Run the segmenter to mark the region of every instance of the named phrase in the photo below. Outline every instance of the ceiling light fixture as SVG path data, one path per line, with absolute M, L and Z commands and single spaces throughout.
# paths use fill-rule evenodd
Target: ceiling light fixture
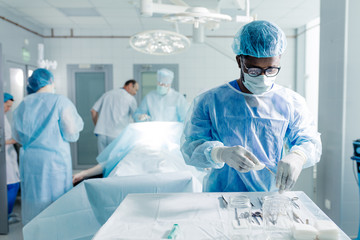
M 194 24 L 194 28 L 199 28 L 200 24 L 212 23 L 217 24 L 215 23 L 219 23 L 222 21 L 230 21 L 233 19 L 228 15 L 217 13 L 211 13 L 207 8 L 201 7 L 189 7 L 185 12 L 170 14 L 164 16 L 163 19 L 167 21 L 174 22 L 187 23 Z
M 189 47 L 190 43 L 189 39 L 185 36 L 175 32 L 160 30 L 149 30 L 151 31 L 146 31 L 133 35 L 130 39 L 130 46 L 136 50 L 143 53 L 154 55 L 169 55 L 179 53 L 183 51 Z
M 51 61 L 53 60 L 44 59 L 44 44 L 40 43 L 39 45 L 38 43 L 38 59 L 37 64 L 39 68 L 54 69 L 54 71 L 57 67 L 57 61 L 55 60 Z
M 193 24 L 193 43 L 203 43 L 205 40 L 205 36 L 204 27 L 211 30 L 219 29 L 220 22 L 232 21 L 234 19 L 235 22 L 247 23 L 253 21 L 255 18 L 250 16 L 250 0 L 227 0 L 227 2 L 235 3 L 238 10 L 245 10 L 246 15 L 237 15 L 232 18 L 231 16 L 219 13 L 220 7 L 225 0 L 212 0 L 211 2 L 217 1 L 217 7 L 214 8 L 204 1 L 200 1 L 210 7 L 208 8 L 200 6 L 198 7 L 191 7 L 183 0 L 168 0 L 174 4 L 172 5 L 168 4 L 164 4 L 159 0 L 158 3 L 154 3 L 154 0 L 140 0 L 140 14 L 145 17 L 151 17 L 154 13 L 159 14 L 164 14 L 163 19 L 170 22 Z

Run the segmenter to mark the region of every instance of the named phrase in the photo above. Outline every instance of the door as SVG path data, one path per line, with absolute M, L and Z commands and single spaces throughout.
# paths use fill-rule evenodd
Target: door
M 81 68 L 77 65 L 68 65 L 69 83 L 69 96 L 74 103 L 80 116 L 81 116 L 84 122 L 84 128 L 80 135 L 79 139 L 76 143 L 72 144 L 72 156 L 74 169 L 81 169 L 88 168 L 97 164 L 96 158 L 98 154 L 96 137 L 93 132 L 94 130 L 94 125 L 91 116 L 90 111 L 95 102 L 101 97 L 101 95 L 112 88 L 112 65 L 90 65 L 86 68 Z
M 12 108 L 12 110 L 17 108 L 17 107 L 21 102 L 23 99 L 25 95 L 26 84 L 26 78 L 25 74 L 26 74 L 25 70 L 25 66 L 11 66 L 9 69 L 10 90 L 5 89 L 7 92 L 8 90 L 11 95 L 13 95 L 15 101 L 14 102 Z
M 7 194 L 7 184 L 6 169 L 5 150 L 4 127 L 4 117 L 1 117 L 0 120 L 0 234 L 7 234 L 9 230 L 8 225 L 8 215 Z M 0 95 L 3 99 L 3 82 L 2 75 L 3 77 L 2 68 L 2 52 L 1 43 L 0 46 Z M 0 103 L 0 108 L 1 116 L 4 116 L 4 105 Z
M 151 91 L 156 89 L 157 83 L 157 70 L 164 68 L 166 68 L 174 72 L 174 79 L 172 84 L 171 87 L 177 91 L 178 91 L 179 86 L 178 81 L 178 64 L 134 64 L 133 68 L 134 72 L 134 78 L 139 84 L 139 89 L 135 97 L 136 97 L 138 104 L 140 104 L 143 98 Z
M 4 91 L 9 93 L 13 95 L 15 101 L 14 102 L 12 108 L 12 110 L 16 109 L 17 107 L 21 102 L 27 94 L 26 89 L 26 85 L 28 77 L 30 77 L 32 73 L 36 68 L 36 66 L 23 64 L 8 60 L 6 63 L 6 69 L 8 69 L 9 70 L 4 72 L 6 73 L 4 84 Z M 12 115 L 10 111 L 7 115 L 10 121 L 11 121 L 12 117 Z

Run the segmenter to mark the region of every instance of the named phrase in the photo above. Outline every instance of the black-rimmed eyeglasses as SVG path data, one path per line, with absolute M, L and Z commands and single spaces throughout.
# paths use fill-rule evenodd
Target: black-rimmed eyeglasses
M 265 69 L 256 67 L 253 67 L 247 68 L 244 63 L 243 65 L 247 71 L 248 74 L 252 77 L 256 77 L 262 74 L 263 72 L 266 76 L 270 77 L 273 77 L 277 75 L 279 72 L 281 67 L 269 67 Z

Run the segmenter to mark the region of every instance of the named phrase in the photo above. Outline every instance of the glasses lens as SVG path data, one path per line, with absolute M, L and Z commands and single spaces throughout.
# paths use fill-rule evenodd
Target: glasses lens
M 258 68 L 248 68 L 248 74 L 253 77 L 259 76 L 262 72 L 262 69 Z
M 265 75 L 270 77 L 275 76 L 278 74 L 279 70 L 278 68 L 269 68 L 265 70 Z

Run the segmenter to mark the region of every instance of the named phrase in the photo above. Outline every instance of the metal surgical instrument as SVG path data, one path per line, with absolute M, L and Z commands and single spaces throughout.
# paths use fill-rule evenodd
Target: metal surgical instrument
M 265 165 L 265 167 L 271 174 L 275 176 L 275 173 L 269 168 Z
M 298 209 L 300 209 L 300 207 L 295 201 L 299 199 L 298 197 L 295 197 L 291 198 L 291 201 L 294 207 Z
M 239 226 L 241 225 L 240 222 L 240 220 L 238 214 L 237 208 L 235 208 L 235 217 Z
M 261 213 L 259 212 L 254 212 L 253 211 L 252 216 L 256 221 L 258 224 L 259 225 L 261 225 L 260 222 L 257 217 L 261 217 Z M 257 214 L 258 213 L 260 214 Z
M 226 208 L 228 205 L 228 203 L 222 194 L 221 197 Z

